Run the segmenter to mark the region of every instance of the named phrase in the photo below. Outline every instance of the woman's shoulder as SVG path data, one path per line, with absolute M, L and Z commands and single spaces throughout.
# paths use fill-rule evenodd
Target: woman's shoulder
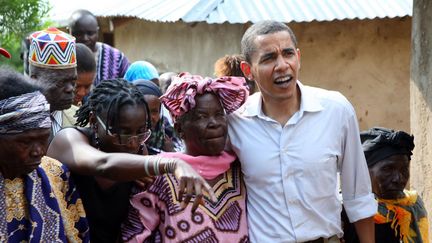
M 72 142 L 77 142 L 82 139 L 89 140 L 94 136 L 94 132 L 91 128 L 87 127 L 66 127 L 61 130 L 57 133 L 53 139 L 50 144 L 50 146 L 53 144 L 61 144 L 65 142 L 69 142 L 74 141 Z

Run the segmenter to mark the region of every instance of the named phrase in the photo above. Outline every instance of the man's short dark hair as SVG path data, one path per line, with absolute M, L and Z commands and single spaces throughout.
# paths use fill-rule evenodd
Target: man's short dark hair
M 96 21 L 97 23 L 97 17 L 91 12 L 87 10 L 83 9 L 79 9 L 79 10 L 74 11 L 71 15 L 68 22 L 68 27 L 71 31 L 75 26 L 76 22 L 80 19 L 85 16 L 92 16 Z
M 76 51 L 77 67 L 77 71 L 78 73 L 87 72 L 95 72 L 96 70 L 96 62 L 93 53 L 90 48 L 89 48 L 85 45 L 81 43 L 76 43 Z
M 297 40 L 295 35 L 293 31 L 286 24 L 276 21 L 262 21 L 254 24 L 246 30 L 242 38 L 241 43 L 241 53 L 245 58 L 247 62 L 251 63 L 251 57 L 255 51 L 255 46 L 254 42 L 257 36 L 262 35 L 270 34 L 282 31 L 287 31 L 289 34 L 293 43 L 297 48 Z

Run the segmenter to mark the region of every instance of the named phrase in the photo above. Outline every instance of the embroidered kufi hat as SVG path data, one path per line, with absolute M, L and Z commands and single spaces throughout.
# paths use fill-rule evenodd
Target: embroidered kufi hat
M 76 54 L 75 37 L 68 34 L 53 27 L 51 27 L 44 30 L 34 32 L 30 37 L 30 41 L 29 62 L 33 65 L 50 69 L 63 69 L 76 67 Z

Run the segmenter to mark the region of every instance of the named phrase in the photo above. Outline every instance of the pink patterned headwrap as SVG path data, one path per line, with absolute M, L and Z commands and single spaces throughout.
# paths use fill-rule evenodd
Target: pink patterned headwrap
M 182 73 L 178 76 L 172 78 L 172 83 L 164 95 L 160 97 L 161 101 L 170 112 L 174 120 L 194 108 L 196 104 L 195 99 L 196 94 L 213 93 L 218 96 L 221 103 L 227 114 L 231 113 L 243 105 L 247 98 L 249 93 L 245 79 L 242 77 L 223 77 L 214 79 L 207 77 L 204 78 L 197 75 L 191 75 L 187 73 Z

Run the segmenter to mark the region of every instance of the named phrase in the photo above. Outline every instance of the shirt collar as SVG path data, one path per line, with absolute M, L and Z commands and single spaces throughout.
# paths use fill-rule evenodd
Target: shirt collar
M 297 85 L 299 88 L 301 95 L 300 107 L 299 111 L 302 115 L 304 112 L 317 112 L 323 110 L 323 106 L 321 105 L 320 101 L 308 87 L 303 85 L 300 81 L 297 80 Z M 249 116 L 251 117 L 255 116 L 264 115 L 262 108 L 262 97 L 261 92 L 257 92 L 248 98 L 248 101 L 244 107 L 242 112 L 245 116 Z
M 297 84 L 300 90 L 301 95 L 300 112 L 317 112 L 323 110 L 323 106 L 322 106 L 320 101 L 316 96 L 315 92 L 309 87 L 308 86 L 304 86 L 300 81 L 297 81 Z

